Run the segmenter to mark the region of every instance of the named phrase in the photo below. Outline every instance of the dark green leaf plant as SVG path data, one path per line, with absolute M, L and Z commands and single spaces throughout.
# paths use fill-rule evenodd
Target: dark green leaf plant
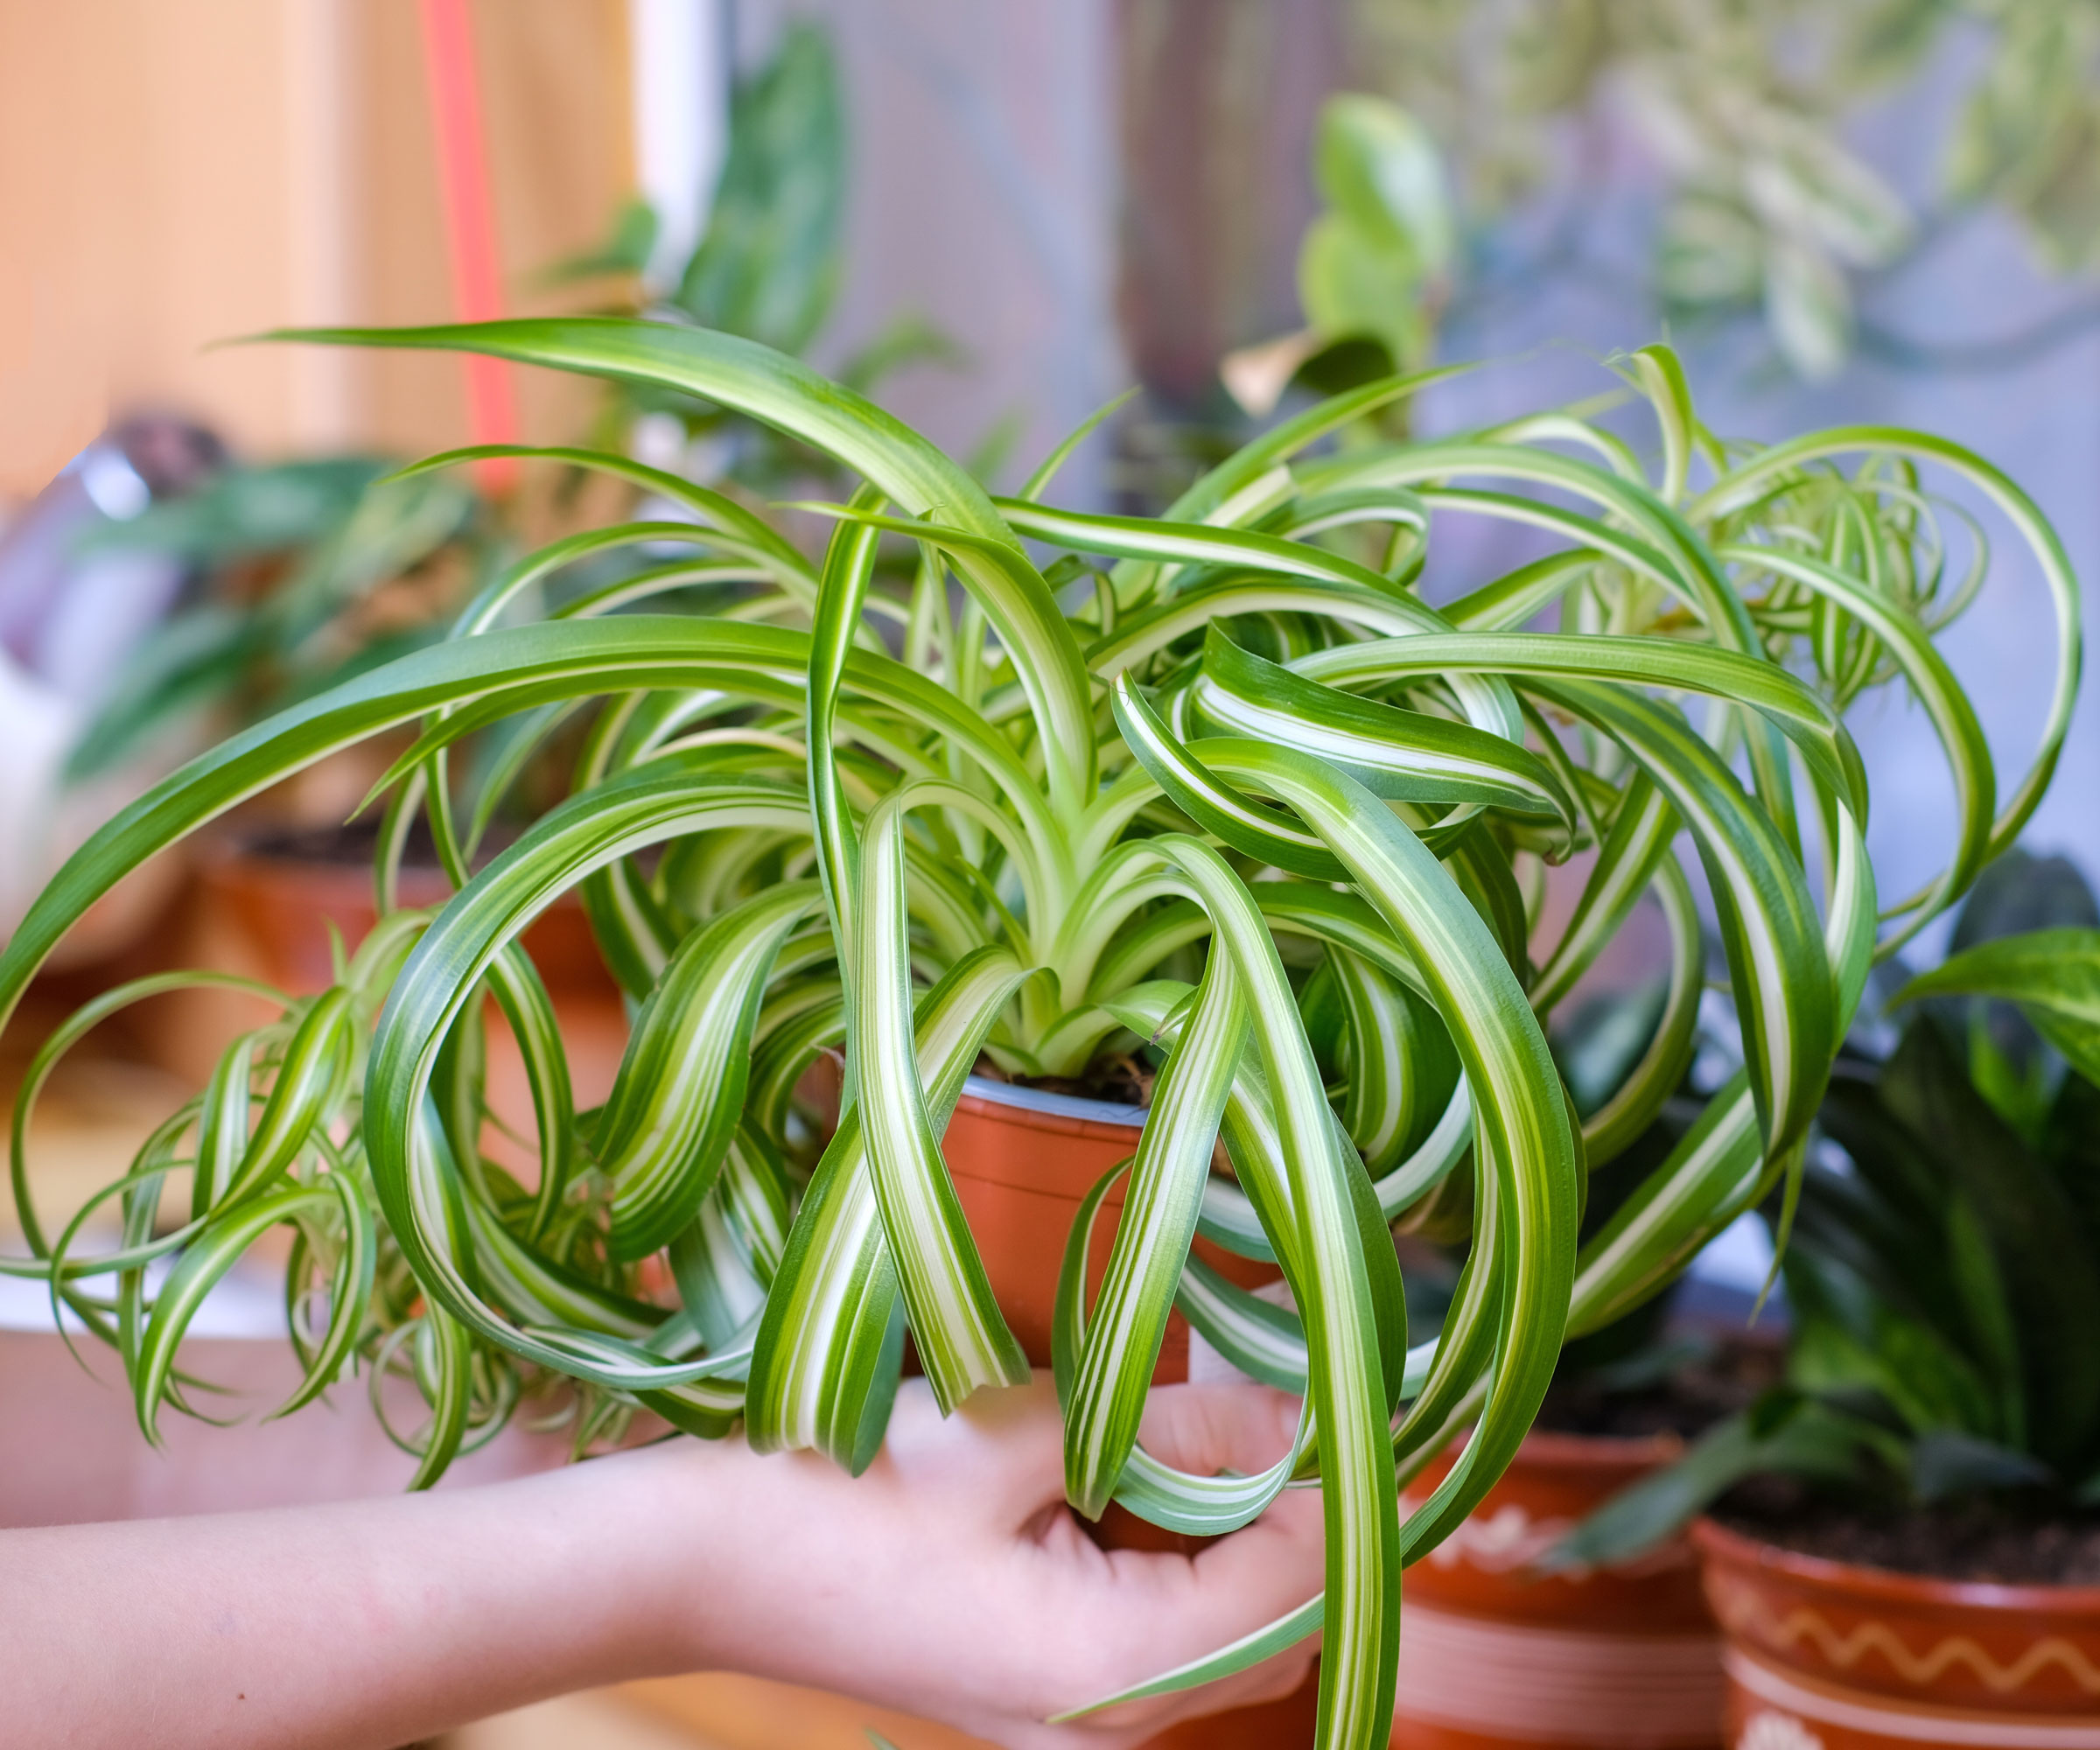
M 1695 1444 L 1680 1465 L 1626 1492 L 1577 1530 L 1555 1559 L 1582 1563 L 1625 1558 L 1669 1534 L 1748 1477 L 1788 1476 L 1830 1502 L 1881 1517 L 1951 1505 L 2071 1516 L 2100 1505 L 2100 908 L 2068 863 L 2013 852 L 1988 872 L 1963 910 L 1951 957 L 1892 993 L 1905 1026 L 1886 1056 L 1849 1050 L 1824 1096 L 1818 1129 L 1830 1144 L 1804 1172 L 1782 1267 L 1791 1320 L 1786 1383 Z M 2047 922 L 2050 914 L 2081 920 L 1997 935 L 2003 922 Z
M 0 958 L 0 1013 L 94 899 L 144 858 L 332 751 L 401 728 L 414 735 L 379 785 L 381 922 L 319 997 L 284 998 L 102 1194 L 122 1232 L 101 1251 L 36 1218 L 27 1114 L 51 1064 L 95 1022 L 170 981 L 110 992 L 42 1047 L 17 1113 L 13 1167 L 30 1256 L 11 1261 L 118 1354 L 150 1437 L 162 1407 L 199 1408 L 178 1348 L 199 1300 L 262 1233 L 291 1229 L 286 1302 L 309 1401 L 348 1371 L 424 1401 L 418 1483 L 515 1414 L 567 1403 L 585 1449 L 645 1410 L 676 1429 L 867 1465 L 881 1442 L 907 1334 L 940 1404 L 1026 1377 L 942 1157 L 945 1122 L 980 1059 L 1010 1075 L 1079 1075 L 1102 1054 L 1151 1049 L 1160 1063 L 1100 1295 L 1085 1305 L 1087 1218 L 1069 1236 L 1054 1354 L 1074 1506 L 1094 1517 L 1111 1501 L 1178 1532 L 1228 1532 L 1291 1486 L 1321 1488 L 1328 1569 L 1321 1597 L 1149 1689 L 1188 1687 L 1322 1629 L 1321 1744 L 1382 1746 L 1390 1728 L 1401 1576 L 1477 1503 L 1522 1439 L 1564 1341 L 1636 1306 L 1799 1163 L 1872 964 L 1958 897 L 2032 813 L 2057 759 L 2078 673 L 2077 586 L 2054 535 L 2017 486 L 1953 443 L 1886 427 L 1844 428 L 1760 449 L 1720 445 L 1698 424 L 1674 356 L 1652 347 L 1623 363 L 1660 436 L 1654 464 L 1609 430 L 1557 410 L 1441 439 L 1335 445 L 1326 440 L 1428 380 L 1395 375 L 1324 402 L 1256 438 L 1149 519 L 1058 509 L 1049 494 L 1078 431 L 1011 498 L 993 499 L 967 471 L 855 392 L 746 339 L 647 320 L 565 318 L 304 339 L 474 352 L 709 401 L 827 453 L 856 482 L 813 560 L 740 502 L 612 453 L 555 455 L 676 501 L 690 521 L 614 524 L 527 556 L 488 584 L 444 640 L 289 709 L 191 762 L 111 822 L 54 878 Z M 1991 559 L 1927 471 L 1995 509 L 2049 583 L 2059 651 L 2042 745 L 2009 792 L 1933 636 L 1976 596 Z M 1138 1418 L 1171 1307 L 1249 1372 L 1304 1394 L 1298 1440 L 1261 1475 L 1187 1475 L 1144 1450 Z M 1932 883 L 1885 907 L 1864 849 L 1867 783 L 1842 712 L 1885 684 L 1923 705 L 1956 794 L 1952 848 Z M 1578 1114 L 1548 1052 L 1544 1025 L 1642 904 L 1659 906 L 1673 948 L 1664 1003 L 1622 1079 Z M 603 1108 L 577 1112 L 555 1013 L 521 934 L 573 888 L 634 1007 L 627 1054 Z M 1714 939 L 1744 1063 L 1601 1229 L 1578 1246 L 1586 1175 L 1637 1138 L 1684 1078 Z M 1391 1228 L 1436 1207 L 1471 1243 L 1441 1332 L 1410 1346 Z M 582 729 L 571 794 L 486 863 L 478 840 L 526 754 L 567 724 Z M 1542 556 L 1432 605 L 1420 586 L 1440 528 L 1477 518 L 1530 530 Z M 487 1123 L 481 1073 L 491 1012 L 517 1037 L 534 1091 L 533 1167 L 505 1171 Z M 394 904 L 399 845 L 424 818 L 458 891 L 433 910 Z M 1280 1268 L 1292 1309 L 1245 1294 L 1189 1255 L 1194 1235 Z M 628 545 L 648 562 L 553 607 L 535 585 L 571 559 Z M 733 604 L 710 616 L 654 613 L 651 598 L 700 578 L 739 584 Z M 816 1124 L 796 1090 L 820 1057 L 843 1063 L 843 1115 Z M 1469 1429 L 1449 1476 L 1403 1519 L 1400 1485 Z M 1544 928 L 1546 870 L 1568 860 L 1572 914 Z

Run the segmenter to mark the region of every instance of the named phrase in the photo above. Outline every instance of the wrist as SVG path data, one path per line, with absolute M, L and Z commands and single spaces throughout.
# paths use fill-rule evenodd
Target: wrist
M 746 1550 L 757 1467 L 768 1462 L 736 1438 L 716 1442 L 676 1438 L 658 1445 L 589 1461 L 564 1479 L 588 1484 L 591 1497 L 578 1562 L 597 1571 L 592 1583 L 603 1590 L 597 1620 L 603 1627 L 602 1682 L 676 1674 L 701 1669 L 741 1669 L 737 1620 L 757 1611 Z

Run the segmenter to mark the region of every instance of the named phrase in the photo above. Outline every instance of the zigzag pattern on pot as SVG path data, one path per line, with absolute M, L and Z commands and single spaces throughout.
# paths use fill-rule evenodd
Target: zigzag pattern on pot
M 1709 1573 L 1709 1597 L 1726 1631 L 1754 1642 L 1788 1650 L 1806 1640 L 1835 1668 L 1851 1670 L 1870 1652 L 1879 1651 L 1904 1681 L 1924 1687 L 1953 1665 L 1966 1665 L 1983 1684 L 1996 1693 L 2011 1694 L 2024 1687 L 2039 1672 L 2055 1664 L 2085 1693 L 2100 1697 L 2100 1670 L 2075 1644 L 2057 1635 L 2037 1641 L 2010 1664 L 2001 1664 L 1970 1636 L 1952 1635 L 1919 1656 L 1887 1624 L 1870 1619 L 1848 1634 L 1839 1633 L 1813 1607 L 1798 1606 L 1782 1617 L 1768 1610 L 1755 1589 L 1718 1573 Z

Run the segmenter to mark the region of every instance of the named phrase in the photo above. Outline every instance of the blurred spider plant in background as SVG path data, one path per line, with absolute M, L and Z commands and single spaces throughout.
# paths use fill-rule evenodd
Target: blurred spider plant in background
M 1712 1234 L 1800 1172 L 1809 1128 L 1872 965 L 1960 896 L 2034 810 L 2056 761 L 2078 675 L 2077 587 L 2054 534 L 2018 486 L 1955 444 L 1880 426 L 1727 446 L 1700 428 L 1674 356 L 1650 347 L 1623 365 L 1660 435 L 1653 466 L 1610 430 L 1558 410 L 1445 439 L 1329 443 L 1431 379 L 1392 374 L 1317 404 L 1246 444 L 1154 518 L 1058 509 L 1049 496 L 1082 429 L 1006 499 L 858 395 L 751 340 L 671 323 L 570 318 L 304 338 L 482 352 L 728 409 L 831 458 L 855 490 L 811 507 L 834 530 L 814 561 L 738 500 L 615 453 L 546 452 L 676 502 L 687 522 L 612 525 L 525 557 L 489 583 L 446 639 L 293 707 L 194 760 L 112 822 L 54 879 L 0 960 L 0 1004 L 123 871 L 284 775 L 386 730 L 416 731 L 380 782 L 382 920 L 328 990 L 238 1041 L 110 1189 L 122 1236 L 93 1255 L 30 1208 L 25 1113 L 44 1074 L 88 1026 L 166 981 L 112 992 L 44 1048 L 17 1116 L 15 1178 L 35 1275 L 122 1360 L 148 1435 L 163 1404 L 189 1408 L 176 1348 L 201 1296 L 266 1231 L 295 1233 L 286 1295 L 311 1398 L 350 1365 L 428 1401 L 419 1482 L 530 1401 L 570 1402 L 583 1448 L 645 1409 L 681 1429 L 868 1464 L 881 1442 L 906 1335 L 941 1404 L 1027 1376 L 956 1198 L 940 1138 L 972 1066 L 1060 1078 L 1136 1049 L 1161 1060 L 1129 1180 L 1102 1292 L 1084 1304 L 1086 1220 L 1072 1230 L 1055 1349 L 1073 1504 L 1093 1517 L 1112 1499 L 1178 1532 L 1223 1533 L 1317 1475 L 1327 1523 L 1326 1592 L 1255 1638 L 1158 1682 L 1190 1685 L 1323 1627 L 1322 1743 L 1382 1745 L 1390 1725 L 1401 1567 L 1431 1550 L 1489 1488 L 1525 1434 L 1563 1345 L 1653 1297 Z M 1980 529 L 1926 474 L 1989 505 L 2048 582 L 2058 652 L 2041 746 L 2008 789 L 1935 640 L 1991 571 Z M 1292 1452 L 1256 1477 L 1185 1475 L 1143 1450 L 1138 1420 L 1171 1307 L 1233 1358 L 1306 1399 Z M 1950 854 L 1934 881 L 1883 909 L 1864 848 L 1868 783 L 1841 713 L 1884 684 L 1915 697 L 1943 749 L 1956 800 Z M 551 1009 L 520 933 L 573 887 L 635 1010 L 626 1060 L 603 1107 L 578 1112 Z M 1642 905 L 1659 906 L 1671 948 L 1664 999 L 1616 1085 L 1571 1100 L 1544 1029 Z M 1713 935 L 1744 1062 L 1599 1231 L 1578 1245 L 1586 1176 L 1639 1138 L 1684 1080 Z M 1436 1200 L 1470 1242 L 1441 1333 L 1412 1345 L 1391 1236 Z M 1543 555 L 1432 607 L 1417 587 L 1442 528 L 1480 517 L 1536 532 Z M 529 752 L 570 723 L 583 726 L 570 794 L 480 867 L 476 837 Z M 486 1124 L 480 1066 L 498 1012 L 530 1069 L 538 1132 L 514 1172 Z M 459 891 L 430 912 L 392 905 L 398 848 L 421 817 Z M 1242 1292 L 1189 1256 L 1194 1236 L 1280 1266 L 1294 1311 Z M 538 580 L 626 543 L 653 562 L 550 607 Z M 662 616 L 651 598 L 704 579 L 742 587 L 716 614 Z M 1449 1476 L 1402 1519 L 1399 1485 L 1470 1427 Z M 836 1124 L 799 1102 L 805 1073 L 827 1054 L 844 1063 Z M 436 457 L 412 480 L 489 452 Z

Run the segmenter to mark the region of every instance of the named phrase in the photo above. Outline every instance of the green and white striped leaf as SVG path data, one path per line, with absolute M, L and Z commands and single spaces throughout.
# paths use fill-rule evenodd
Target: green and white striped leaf
M 901 1305 L 865 1152 L 858 1104 L 845 1113 L 803 1197 L 777 1271 L 758 1336 L 747 1400 L 747 1437 L 759 1451 L 815 1447 L 858 1474 L 872 1460 L 886 1421 L 904 1332 Z M 944 1128 L 988 1031 L 1027 974 L 1010 955 L 988 947 L 959 962 L 916 1005 L 914 1046 L 929 1124 Z
M 1055 602 L 974 478 L 915 433 L 858 395 L 761 346 L 723 332 L 622 318 L 577 317 L 389 330 L 308 330 L 274 337 L 346 345 L 472 352 L 693 395 L 751 416 L 824 451 L 861 474 L 912 516 L 934 516 L 984 543 L 955 550 L 957 570 L 1016 658 L 1016 676 L 1027 694 L 1046 763 L 1051 800 L 1066 818 L 1075 818 L 1092 792 L 1094 742 L 1090 699 L 1077 648 Z
M 941 1155 L 920 1080 L 914 1040 L 903 850 L 903 821 L 908 798 L 901 794 L 882 804 L 868 820 L 860 872 L 858 958 L 849 994 L 850 1054 L 877 1200 L 921 1362 L 944 1413 L 982 1385 L 1026 1383 L 1028 1363 L 999 1310 Z
M 1176 1287 L 1187 1256 L 1223 1110 L 1247 1040 L 1249 1024 L 1233 960 L 1216 954 L 1209 961 L 1193 1009 L 1158 1077 L 1130 1173 L 1123 1217 L 1092 1320 L 1065 1390 L 1067 1496 L 1085 1516 L 1097 1519 L 1110 1498 L 1133 1447 Z
M 1474 1439 L 1410 1529 L 1411 1541 L 1425 1546 L 1464 1516 L 1500 1474 L 1530 1424 L 1558 1357 L 1572 1279 L 1570 1246 L 1577 1219 L 1579 1144 L 1550 1054 L 1515 976 L 1435 857 L 1354 780 L 1302 754 L 1252 742 L 1212 745 L 1233 776 L 1254 779 L 1315 824 L 1420 964 L 1463 1066 L 1477 1124 L 1476 1154 L 1486 1156 L 1502 1207 L 1500 1326 L 1493 1378 Z M 1323 1418 L 1323 1448 L 1333 1433 Z
M 1225 732 L 1272 740 L 1319 757 L 1348 773 L 1380 796 L 1418 802 L 1486 806 L 1559 821 L 1571 836 L 1575 830 L 1574 805 L 1546 765 L 1516 742 L 1422 712 L 1400 710 L 1308 681 L 1295 672 L 1240 650 L 1212 623 L 1207 633 L 1202 675 L 1193 693 L 1197 712 Z
M 347 1082 L 353 1059 L 348 990 L 336 985 L 313 999 L 288 1040 L 270 1094 L 229 1181 L 226 1183 L 214 1207 L 224 1209 L 263 1190 L 283 1174 L 307 1145 L 318 1123 L 333 1108 Z
M 209 1293 L 263 1233 L 306 1212 L 332 1206 L 351 1229 L 349 1285 L 368 1288 L 374 1256 L 368 1223 L 354 1187 L 337 1175 L 327 1175 L 319 1186 L 289 1188 L 256 1196 L 211 1221 L 184 1251 L 155 1296 L 134 1365 L 133 1381 L 138 1424 L 148 1440 L 158 1447 L 158 1412 L 173 1369 L 177 1350 L 193 1317 Z M 343 1362 L 362 1323 L 364 1303 L 362 1294 L 333 1308 L 330 1337 L 321 1354 L 330 1370 L 307 1381 L 284 1407 L 288 1411 L 323 1388 Z
M 612 1244 L 615 1256 L 635 1259 L 660 1249 L 698 1214 L 726 1155 L 744 1104 L 752 1031 L 775 953 L 821 899 L 815 882 L 788 883 L 734 908 L 690 935 L 673 956 L 639 1014 L 595 1136 L 598 1165 L 613 1183 Z

